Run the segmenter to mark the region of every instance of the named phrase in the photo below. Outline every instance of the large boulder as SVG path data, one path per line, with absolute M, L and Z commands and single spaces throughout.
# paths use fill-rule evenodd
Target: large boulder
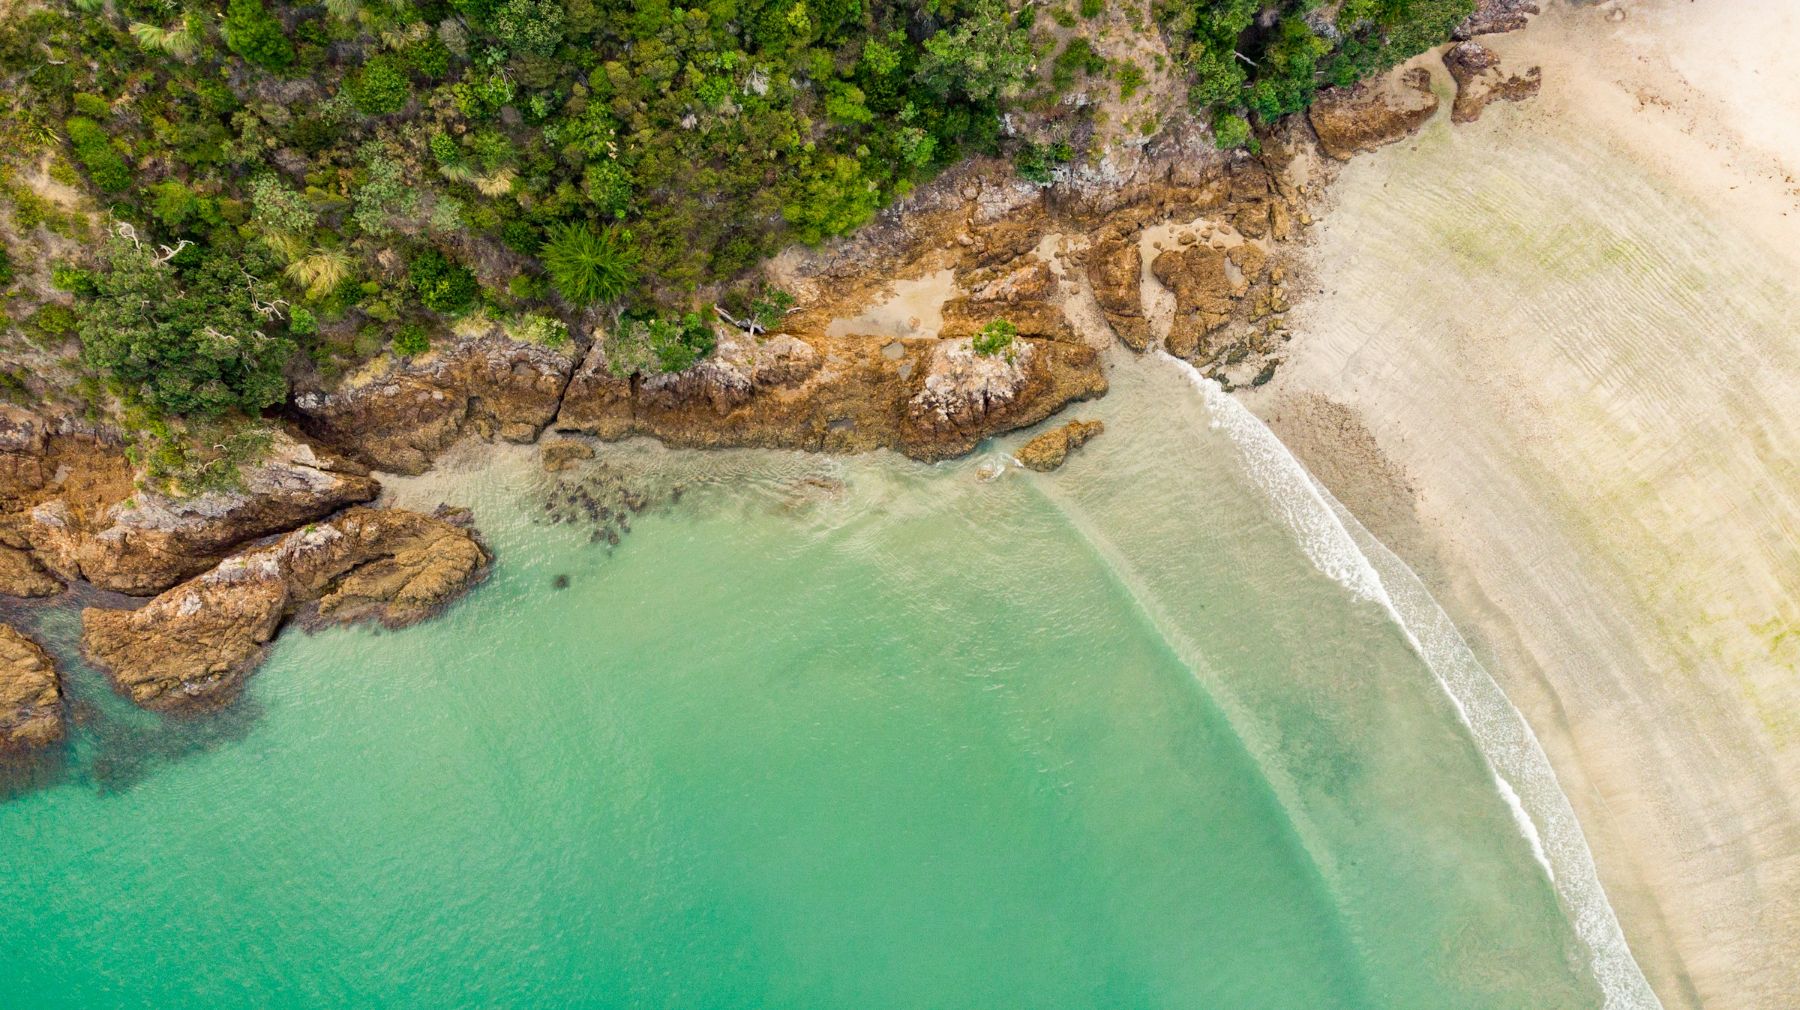
M 969 339 L 937 341 L 930 354 L 922 383 L 906 402 L 899 449 L 915 459 L 940 460 L 965 454 L 990 435 L 1035 424 L 1069 402 L 1103 394 L 1108 386 L 1098 367 L 1098 352 L 1091 347 L 1058 341 L 1016 341 L 1008 354 L 984 355 L 976 354 Z
M 32 640 L 9 626 L 0 625 L 0 754 L 44 746 L 61 738 L 64 730 L 64 719 L 59 681 L 50 656 Z
M 1309 111 L 1309 119 L 1324 151 L 1333 158 L 1346 160 L 1355 154 L 1372 150 L 1410 136 L 1424 125 L 1438 109 L 1439 101 L 1431 89 L 1430 72 L 1421 67 L 1416 67 L 1398 74 L 1363 82 L 1351 88 L 1331 88 L 1319 93 Z
M 752 335 L 733 330 L 722 334 L 715 355 L 680 373 L 622 378 L 611 372 L 600 340 L 570 383 L 555 428 L 615 439 L 638 433 L 688 447 L 773 447 L 849 453 L 887 447 L 918 459 L 937 460 L 968 452 L 983 437 L 1037 422 L 1070 401 L 1103 392 L 1106 385 L 1095 350 L 1062 341 L 1019 338 L 1012 363 L 999 358 L 973 362 L 968 339 Z
M 1134 350 L 1146 350 L 1153 341 L 1143 308 L 1141 290 L 1142 258 L 1135 234 L 1122 235 L 1115 232 L 1106 235 L 1098 241 L 1088 256 L 1087 271 L 1093 294 L 1108 323 L 1119 339 Z
M 137 610 L 88 608 L 83 611 L 83 648 L 90 660 L 109 673 L 118 689 L 137 704 L 155 708 L 175 708 L 230 700 L 246 675 L 260 663 L 266 647 L 286 619 L 313 603 L 319 620 L 337 622 L 370 619 L 395 628 L 421 620 L 461 594 L 484 574 L 491 557 L 463 524 L 410 511 L 354 507 L 326 521 L 299 528 L 271 544 L 232 555 L 207 572 L 165 591 Z
M 1060 468 L 1070 453 L 1104 431 L 1104 422 L 1074 420 L 1034 437 L 1023 445 L 1017 455 L 1018 461 L 1024 466 L 1035 471 L 1046 472 Z
M 49 596 L 61 591 L 63 583 L 51 575 L 30 553 L 25 543 L 4 543 L 9 536 L 8 531 L 0 530 L 0 595 L 28 598 Z M 14 532 L 11 537 L 21 540 Z

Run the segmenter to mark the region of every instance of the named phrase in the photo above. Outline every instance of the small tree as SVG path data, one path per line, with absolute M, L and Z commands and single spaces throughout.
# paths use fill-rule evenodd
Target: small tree
M 1029 30 L 1016 26 L 1004 0 L 977 0 L 960 22 L 926 39 L 918 73 L 920 80 L 944 99 L 959 94 L 975 102 L 989 102 L 1018 96 L 1029 82 L 1034 62 Z
M 280 323 L 280 304 L 269 300 L 268 287 L 253 270 L 262 264 L 221 253 L 206 254 L 192 268 L 177 268 L 126 238 L 115 238 L 105 251 L 103 269 L 94 278 L 95 293 L 79 301 L 77 328 L 84 362 L 115 377 L 127 392 L 158 413 L 214 417 L 236 409 L 252 414 L 281 401 L 287 391 L 283 370 L 295 347 L 289 338 L 267 332 Z
M 625 294 L 637 281 L 638 253 L 632 244 L 631 233 L 615 226 L 596 229 L 586 224 L 564 223 L 551 227 L 539 254 L 555 288 L 570 304 L 582 306 L 613 300 Z

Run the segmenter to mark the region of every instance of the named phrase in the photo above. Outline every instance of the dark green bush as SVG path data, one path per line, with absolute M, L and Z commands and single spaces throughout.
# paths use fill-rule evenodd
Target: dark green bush
M 66 120 L 65 127 L 76 156 L 87 170 L 96 187 L 107 193 L 117 193 L 129 188 L 132 182 L 132 172 L 104 130 L 92 120 L 77 116 Z
M 129 240 L 114 239 L 103 253 L 103 266 L 95 278 L 95 293 L 78 301 L 76 328 L 81 340 L 84 363 L 115 378 L 125 393 L 158 413 L 215 416 L 235 410 L 253 414 L 281 401 L 287 392 L 283 370 L 295 347 L 289 338 L 269 334 L 271 315 L 264 313 L 275 286 L 258 280 L 259 261 L 220 253 L 207 254 L 191 269 L 159 263 Z
M 291 66 L 295 59 L 294 49 L 280 22 L 267 11 L 262 0 L 229 0 L 224 20 L 223 33 L 229 48 L 249 62 L 272 72 L 279 72 Z
M 404 70 L 395 58 L 385 54 L 370 58 L 347 84 L 348 91 L 352 104 L 360 111 L 369 115 L 386 115 L 400 111 L 406 105 L 411 93 L 411 87 Z
M 404 357 L 414 357 L 426 353 L 430 347 L 430 341 L 426 328 L 416 323 L 408 323 L 400 327 L 393 338 L 392 346 L 395 353 Z
M 466 267 L 452 261 L 436 249 L 426 249 L 413 257 L 409 266 L 409 274 L 414 290 L 423 306 L 434 312 L 452 316 L 464 314 L 473 306 L 479 291 L 479 286 L 472 272 Z

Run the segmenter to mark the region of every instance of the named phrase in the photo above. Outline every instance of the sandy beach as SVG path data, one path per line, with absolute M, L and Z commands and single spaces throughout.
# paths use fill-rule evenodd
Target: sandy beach
M 1800 1006 L 1800 313 L 1800 81 L 1790 55 L 1800 43 L 1800 8 L 1781 0 L 1615 2 L 1585 7 L 1551 3 L 1526 32 L 1483 38 L 1514 70 L 1543 65 L 1544 92 L 1531 103 L 1491 106 L 1480 122 L 1452 128 L 1446 107 L 1418 138 L 1352 162 L 1335 182 L 1311 255 L 1310 291 L 1297 313 L 1293 351 L 1276 381 L 1248 400 L 1334 493 L 1421 573 L 1539 735 L 1585 828 L 1603 881 L 1634 952 L 1665 1006 L 1770 1009 Z

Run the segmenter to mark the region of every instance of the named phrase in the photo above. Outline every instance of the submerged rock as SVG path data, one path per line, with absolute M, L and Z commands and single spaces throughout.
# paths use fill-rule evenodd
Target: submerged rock
M 136 610 L 84 609 L 82 648 L 93 663 L 107 671 L 120 691 L 141 706 L 165 708 L 228 700 L 261 657 L 283 620 L 315 602 L 317 619 L 333 623 L 372 619 L 394 628 L 417 622 L 461 594 L 484 574 L 491 557 L 466 527 L 446 518 L 402 510 L 354 507 L 326 521 L 297 529 L 270 545 L 232 555 L 207 572 L 166 591 Z
M 1308 117 L 1325 152 L 1339 160 L 1395 142 L 1413 134 L 1436 112 L 1439 102 L 1431 87 L 1430 73 L 1421 66 L 1399 74 L 1364 82 L 1352 88 L 1331 88 L 1321 92 L 1309 110 Z
M 51 657 L 36 643 L 10 626 L 0 625 L 0 753 L 44 746 L 60 739 L 65 728 L 59 682 Z
M 1020 449 L 1017 458 L 1022 465 L 1035 471 L 1046 472 L 1059 468 L 1066 460 L 1068 454 L 1104 431 L 1104 422 L 1074 420 L 1032 438 Z
M 1501 67 L 1498 55 L 1479 43 L 1465 40 L 1453 46 L 1445 53 L 1444 62 L 1457 86 L 1457 94 L 1453 105 L 1452 116 L 1453 122 L 1464 123 L 1477 120 L 1491 101 L 1519 101 L 1536 95 L 1542 87 L 1541 67 L 1531 66 L 1521 75 L 1507 75 Z
M 548 472 L 557 472 L 574 467 L 583 461 L 592 459 L 595 454 L 592 446 L 578 440 L 569 438 L 560 438 L 543 442 L 540 447 L 540 458 L 543 469 Z

